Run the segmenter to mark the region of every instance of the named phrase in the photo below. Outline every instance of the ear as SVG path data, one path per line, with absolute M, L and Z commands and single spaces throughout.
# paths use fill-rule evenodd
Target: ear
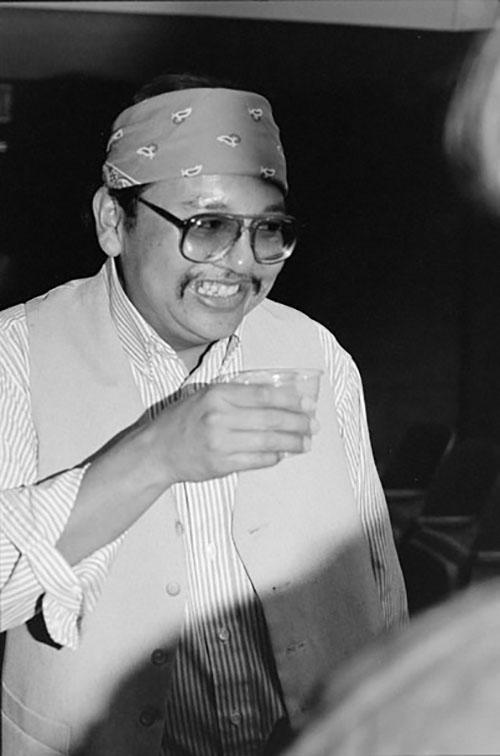
M 105 186 L 101 186 L 95 193 L 92 204 L 96 227 L 96 231 L 99 243 L 105 254 L 111 257 L 117 257 L 122 251 L 122 247 L 123 227 L 121 210 L 115 201 L 109 194 L 108 190 Z

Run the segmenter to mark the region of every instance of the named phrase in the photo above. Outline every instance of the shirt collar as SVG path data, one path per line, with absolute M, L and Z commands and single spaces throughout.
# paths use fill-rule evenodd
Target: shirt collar
M 153 354 L 163 353 L 166 359 L 178 360 L 177 354 L 174 349 L 165 341 L 156 332 L 147 322 L 133 304 L 125 292 L 120 281 L 114 259 L 110 257 L 106 263 L 111 315 L 124 350 L 138 370 L 144 373 L 148 373 L 148 364 Z M 241 323 L 233 334 L 214 345 L 219 357 L 217 361 L 220 366 L 231 357 L 241 344 Z

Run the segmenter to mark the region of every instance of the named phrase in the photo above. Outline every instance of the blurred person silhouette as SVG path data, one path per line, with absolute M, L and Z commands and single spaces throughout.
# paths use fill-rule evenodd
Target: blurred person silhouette
M 345 667 L 323 692 L 315 714 L 301 735 L 285 753 L 290 756 L 451 756 L 500 753 L 500 728 L 498 722 L 500 703 L 500 580 L 494 580 L 473 588 L 422 614 L 404 631 L 388 637 Z
M 495 578 L 481 585 L 470 587 L 457 597 L 421 614 L 409 627 L 376 643 L 355 660 L 347 664 L 318 696 L 315 713 L 301 735 L 285 753 L 289 756 L 406 756 L 500 754 L 500 729 L 498 715 L 500 704 L 500 579 Z M 449 105 L 444 131 L 445 149 L 459 171 L 463 189 L 498 214 L 500 210 L 500 30 L 496 28 L 479 38 L 467 58 Z
M 458 171 L 459 187 L 498 215 L 500 211 L 500 27 L 498 23 L 490 32 L 478 36 L 464 65 L 449 106 L 445 124 L 444 139 L 445 148 L 452 164 Z
M 406 621 L 406 597 L 383 494 L 372 457 L 360 378 L 353 361 L 326 329 L 297 311 L 266 298 L 296 243 L 296 222 L 286 211 L 287 180 L 285 158 L 269 102 L 261 96 L 184 75 L 164 77 L 146 86 L 114 122 L 100 186 L 93 201 L 97 237 L 109 260 L 95 277 L 70 282 L 0 316 L 0 464 L 2 628 L 7 630 L 3 696 L 3 756 L 57 754 L 117 756 L 271 754 L 301 722 L 315 684 L 378 635 Z M 290 389 L 225 381 L 240 370 L 263 367 L 319 368 L 323 374 L 317 405 Z

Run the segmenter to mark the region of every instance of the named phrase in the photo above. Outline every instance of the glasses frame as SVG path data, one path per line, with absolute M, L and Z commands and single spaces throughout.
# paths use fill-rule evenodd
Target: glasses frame
M 233 242 L 234 246 L 244 229 L 249 230 L 250 245 L 254 258 L 258 264 L 271 265 L 283 262 L 291 256 L 294 251 L 296 240 L 290 250 L 284 251 L 283 256 L 277 260 L 261 260 L 255 248 L 255 236 L 259 222 L 274 217 L 296 223 L 295 217 L 285 214 L 251 215 L 211 212 L 195 214 L 185 219 L 181 219 L 163 208 L 141 197 L 137 197 L 137 201 L 146 206 L 179 229 L 181 232 L 179 240 L 179 252 L 183 257 L 191 262 L 200 263 L 215 261 L 221 259 L 230 251 L 231 247 L 229 247 L 215 257 L 210 257 L 205 260 L 197 260 L 190 257 L 184 252 L 184 241 L 190 229 L 200 219 L 212 217 L 222 217 L 239 221 L 239 231 Z

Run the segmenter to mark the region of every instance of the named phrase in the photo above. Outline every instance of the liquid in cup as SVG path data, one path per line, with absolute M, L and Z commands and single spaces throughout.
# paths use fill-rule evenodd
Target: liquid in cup
M 308 413 L 313 419 L 315 416 L 315 408 L 319 393 L 321 374 L 322 376 L 323 370 L 312 368 L 261 368 L 263 369 L 244 370 L 231 377 L 231 381 L 246 384 L 272 385 L 275 387 L 290 387 L 294 388 L 300 397 L 307 397 L 312 401 L 312 406 Z M 290 453 L 283 453 L 282 458 L 294 456 Z
M 244 370 L 231 377 L 231 381 L 246 384 L 262 384 L 267 385 L 271 384 L 275 387 L 293 387 L 301 397 L 309 397 L 315 404 L 319 395 L 320 381 L 323 370 L 312 368 L 262 368 L 260 369 Z

